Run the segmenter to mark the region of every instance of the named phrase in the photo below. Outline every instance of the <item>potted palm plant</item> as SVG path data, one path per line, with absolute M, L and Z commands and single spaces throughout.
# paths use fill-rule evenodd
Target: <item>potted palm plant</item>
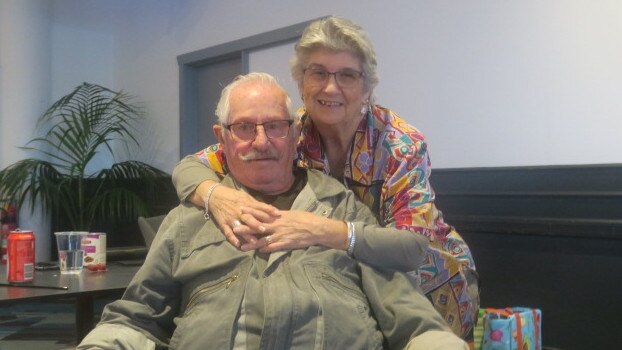
M 12 199 L 20 208 L 29 199 L 31 214 L 35 209 L 35 204 L 40 203 L 43 209 L 51 213 L 53 220 L 61 220 L 63 224 L 54 223 L 55 229 L 72 230 L 91 230 L 96 222 L 105 222 L 112 225 L 117 222 L 135 220 L 139 216 L 149 216 L 149 206 L 144 197 L 145 186 L 158 186 L 164 179 L 170 183 L 168 174 L 147 164 L 137 161 L 124 161 L 113 164 L 111 167 L 89 172 L 98 153 L 107 154 L 114 158 L 116 146 L 139 145 L 135 135 L 138 123 L 143 117 L 142 108 L 133 102 L 135 98 L 123 92 L 116 92 L 95 84 L 83 83 L 56 102 L 38 119 L 37 127 L 39 136 L 28 142 L 24 149 L 37 153 L 39 157 L 20 160 L 0 171 L 0 198 Z M 136 184 L 140 184 L 143 190 L 136 190 Z

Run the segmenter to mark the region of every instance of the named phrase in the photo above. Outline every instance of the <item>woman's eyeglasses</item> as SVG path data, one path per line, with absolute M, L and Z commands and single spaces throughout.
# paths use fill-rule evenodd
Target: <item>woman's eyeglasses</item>
M 329 72 L 323 68 L 313 67 L 308 67 L 303 70 L 305 82 L 315 86 L 321 86 L 327 83 L 331 75 L 335 76 L 336 83 L 343 88 L 350 88 L 356 86 L 361 80 L 363 73 L 356 70 L 347 68 L 334 72 Z
M 276 139 L 288 137 L 289 129 L 293 122 L 292 120 L 275 120 L 262 123 L 257 123 L 243 122 L 230 124 L 223 126 L 228 130 L 236 137 L 244 141 L 253 141 L 256 137 L 258 126 L 262 126 L 266 137 L 270 139 Z

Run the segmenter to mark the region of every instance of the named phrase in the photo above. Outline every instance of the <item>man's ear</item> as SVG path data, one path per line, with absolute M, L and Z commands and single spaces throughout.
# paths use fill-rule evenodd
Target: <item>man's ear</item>
M 218 124 L 215 124 L 213 127 L 213 132 L 216 138 L 220 144 L 224 144 L 225 143 L 224 139 L 223 134 L 224 129 L 222 125 Z

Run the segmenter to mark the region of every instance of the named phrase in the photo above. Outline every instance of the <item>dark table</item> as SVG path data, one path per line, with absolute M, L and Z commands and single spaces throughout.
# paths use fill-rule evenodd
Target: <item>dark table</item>
M 0 286 L 0 305 L 14 304 L 19 302 L 40 301 L 58 299 L 75 298 L 76 312 L 76 324 L 77 338 L 78 344 L 94 326 L 94 315 L 93 306 L 95 298 L 105 296 L 117 296 L 121 295 L 139 268 L 139 264 L 131 264 L 109 263 L 107 272 L 92 272 L 85 269 L 79 274 L 60 274 L 59 270 L 35 271 L 34 281 L 29 285 L 58 287 L 66 286 L 67 290 L 56 289 L 6 286 Z M 0 283 L 6 283 L 6 265 L 0 265 Z

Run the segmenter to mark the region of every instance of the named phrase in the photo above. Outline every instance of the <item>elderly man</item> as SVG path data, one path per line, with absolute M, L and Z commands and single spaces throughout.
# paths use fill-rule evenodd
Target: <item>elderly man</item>
M 290 226 L 295 217 L 314 214 L 343 224 L 349 232 L 347 242 L 341 242 L 343 250 L 319 244 L 287 251 L 267 252 L 259 250 L 241 251 L 230 245 L 206 213 L 191 205 L 182 204 L 170 212 L 161 227 L 144 264 L 128 287 L 123 299 L 107 305 L 100 323 L 79 345 L 77 349 L 153 349 L 167 346 L 173 349 L 402 349 L 467 349 L 467 345 L 454 335 L 408 275 L 389 269 L 374 269 L 350 256 L 356 229 L 375 225 L 375 219 L 368 209 L 337 181 L 316 171 L 293 167 L 299 127 L 287 95 L 271 76 L 264 73 L 252 73 L 238 78 L 224 89 L 217 111 L 221 123 L 214 126 L 214 132 L 223 148 L 229 173 L 220 185 L 243 189 L 253 196 L 284 210 L 281 216 L 266 226 L 266 233 L 275 232 L 276 227 Z M 427 240 L 416 240 L 417 250 L 422 257 Z M 377 228 L 395 231 L 396 237 L 409 236 L 391 228 Z M 361 235 L 362 246 L 374 243 Z M 269 244 L 269 235 L 260 239 Z

